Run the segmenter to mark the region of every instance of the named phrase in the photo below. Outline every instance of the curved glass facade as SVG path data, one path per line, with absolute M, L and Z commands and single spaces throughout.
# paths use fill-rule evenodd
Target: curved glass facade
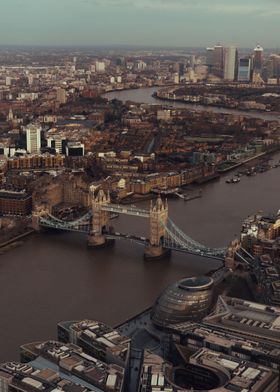
M 154 324 L 158 326 L 163 327 L 173 324 L 188 321 L 197 321 L 203 318 L 209 311 L 212 301 L 212 294 L 213 280 L 209 277 L 199 277 L 197 278 L 191 278 L 183 279 L 166 288 L 156 301 L 151 314 L 151 318 Z

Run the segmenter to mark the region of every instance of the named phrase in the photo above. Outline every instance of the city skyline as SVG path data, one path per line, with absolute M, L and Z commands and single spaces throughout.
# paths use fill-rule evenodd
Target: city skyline
M 111 46 L 126 45 L 171 47 L 202 47 L 212 43 L 221 41 L 241 47 L 254 47 L 259 41 L 265 47 L 278 48 L 277 19 L 280 14 L 280 4 L 274 0 L 255 0 L 237 1 L 233 4 L 220 0 L 212 1 L 210 7 L 208 0 L 202 0 L 194 2 L 187 0 L 154 0 L 151 5 L 147 0 L 136 1 L 132 0 L 57 0 L 12 0 L 2 5 L 1 10 L 3 19 L 0 29 L 0 45 L 85 46 Z

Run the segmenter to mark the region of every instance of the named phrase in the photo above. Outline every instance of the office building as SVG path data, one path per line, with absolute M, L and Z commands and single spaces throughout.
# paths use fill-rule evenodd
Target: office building
M 214 312 L 204 318 L 203 323 L 206 325 L 214 326 L 217 330 L 228 332 L 238 332 L 239 335 L 250 338 L 254 337 L 258 341 L 266 342 L 271 344 L 276 343 L 278 346 L 280 339 L 280 308 L 261 304 L 240 299 L 221 296 L 219 298 Z
M 57 91 L 56 100 L 58 104 L 64 104 L 68 101 L 67 100 L 66 90 L 62 88 L 58 88 Z
M 188 359 L 189 353 L 180 350 L 180 345 L 178 351 L 184 364 L 183 366 L 172 367 L 172 364 L 161 357 L 147 350 L 144 350 L 139 383 L 139 392 L 151 392 L 160 391 L 173 392 L 192 391 L 233 392 L 246 392 L 250 391 L 259 392 L 278 392 L 278 376 L 277 372 L 264 366 L 249 362 L 245 360 L 239 359 L 204 348 L 198 351 Z
M 277 370 L 279 361 L 280 349 L 280 341 L 278 344 L 269 342 L 264 339 L 263 341 L 254 340 L 254 336 L 243 336 L 237 331 L 220 330 L 214 326 L 206 325 L 203 323 L 195 323 L 189 322 L 181 323 L 169 326 L 168 331 L 173 336 L 172 341 L 173 345 L 179 344 L 191 351 L 195 351 L 204 347 L 213 350 L 217 352 L 221 352 L 228 355 L 266 366 L 273 369 Z
M 84 320 L 82 321 L 62 322 L 58 324 L 58 337 L 61 342 L 75 344 L 81 347 L 87 354 L 92 355 L 101 360 L 107 363 L 114 363 L 124 367 L 128 362 L 130 354 L 130 338 L 122 335 L 116 330 L 100 322 L 89 320 Z
M 101 73 L 101 72 L 105 72 L 106 66 L 105 62 L 103 61 L 96 61 L 95 64 L 95 68 L 96 72 Z
M 262 69 L 263 63 L 263 48 L 259 45 L 257 45 L 257 46 L 254 50 L 253 65 L 253 69 L 259 71 L 263 70 Z
M 236 70 L 237 56 L 237 52 L 236 47 L 232 46 L 231 46 L 224 49 L 224 61 L 223 76 L 224 80 L 230 81 L 234 81 L 235 80 Z
M 238 81 L 241 82 L 249 82 L 251 78 L 251 59 L 249 58 L 240 58 L 238 64 Z
M 0 392 L 55 392 L 88 392 L 94 390 L 86 385 L 85 381 L 82 386 L 82 382 L 77 383 L 77 378 L 73 382 L 70 377 L 65 374 L 65 378 L 61 377 L 57 369 L 46 368 L 43 362 L 38 369 L 28 364 L 24 364 L 16 362 L 9 362 L 0 365 Z
M 208 67 L 210 72 L 212 72 L 214 65 L 214 54 L 215 52 L 213 47 L 209 47 L 205 50 L 207 51 L 206 56 L 206 64 Z
M 11 86 L 12 81 L 11 77 L 8 77 L 7 75 L 5 82 L 6 82 L 6 86 Z
M 270 79 L 276 78 L 276 84 L 279 80 L 280 76 L 280 55 L 274 54 L 272 54 L 266 63 L 266 69 L 267 77 Z
M 79 142 L 68 142 L 66 148 L 66 155 L 72 157 L 77 157 L 84 156 L 84 144 L 83 144 Z
M 213 61 L 213 72 L 216 76 L 221 77 L 223 76 L 223 72 L 224 56 L 224 50 L 223 46 L 219 45 L 214 46 Z
M 52 149 L 54 149 L 57 153 L 64 154 L 66 153 L 66 147 L 67 141 L 65 137 L 58 135 L 53 135 L 55 136 L 48 137 L 47 140 L 47 146 Z
M 26 128 L 26 145 L 28 153 L 36 153 L 36 154 L 40 153 L 41 145 L 41 126 L 38 124 L 33 123 L 35 124 L 29 124 Z
M 137 70 L 142 71 L 146 69 L 147 65 L 143 60 L 139 60 L 136 62 L 136 66 Z
M 161 109 L 163 110 L 158 110 L 157 113 L 157 120 L 160 121 L 169 121 L 171 118 L 171 110 L 167 109 Z
M 186 65 L 183 61 L 182 63 L 179 63 L 179 76 L 182 77 L 185 75 L 186 69 Z
M 91 391 L 105 392 L 124 392 L 124 384 L 125 368 L 115 364 L 107 364 L 93 356 L 87 354 L 78 346 L 71 344 L 65 344 L 55 341 L 48 341 L 44 342 L 38 342 L 22 345 L 20 351 L 22 361 L 35 368 L 40 369 L 44 366 L 48 368 L 54 369 L 61 378 L 66 378 L 73 383 L 76 383 L 87 388 Z
M 264 366 L 255 364 L 242 359 L 233 358 L 222 353 L 218 353 L 204 348 L 190 357 L 190 364 L 199 367 L 200 369 L 207 368 L 217 375 L 220 385 L 216 384 L 217 390 L 213 384 L 206 390 L 214 390 L 243 392 L 247 391 L 262 392 L 278 392 L 278 373 Z M 218 379 L 210 377 L 206 385 L 213 382 Z M 186 377 L 188 372 L 182 372 Z M 198 376 L 199 386 L 201 381 Z

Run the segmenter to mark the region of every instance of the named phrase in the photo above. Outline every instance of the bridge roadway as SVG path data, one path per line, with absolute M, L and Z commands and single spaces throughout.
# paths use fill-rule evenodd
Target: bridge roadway
M 102 206 L 102 211 L 105 211 L 113 213 L 122 214 L 128 215 L 141 217 L 146 218 L 150 218 L 150 213 L 148 210 L 140 209 L 134 207 L 128 206 L 124 206 L 111 204 L 107 204 Z

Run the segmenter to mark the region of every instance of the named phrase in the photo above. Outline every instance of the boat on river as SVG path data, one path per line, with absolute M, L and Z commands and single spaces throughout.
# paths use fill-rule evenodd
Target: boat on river
M 225 182 L 229 184 L 236 184 L 240 182 L 240 178 L 238 177 L 234 177 L 227 179 Z

